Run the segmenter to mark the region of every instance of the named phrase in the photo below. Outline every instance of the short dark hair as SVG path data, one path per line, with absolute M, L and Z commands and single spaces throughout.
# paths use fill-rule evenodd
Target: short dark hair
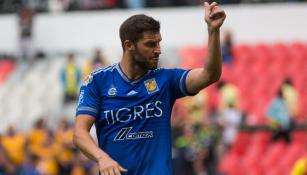
M 139 14 L 131 16 L 127 19 L 121 24 L 119 32 L 122 46 L 124 50 L 124 42 L 125 40 L 129 40 L 133 42 L 137 42 L 138 40 L 142 38 L 142 36 L 143 32 L 147 32 L 148 31 L 157 33 L 160 32 L 160 22 L 149 16 L 147 16 L 143 14 Z

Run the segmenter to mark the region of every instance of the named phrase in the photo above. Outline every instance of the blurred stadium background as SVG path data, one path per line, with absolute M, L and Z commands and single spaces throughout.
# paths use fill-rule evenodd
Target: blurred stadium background
M 79 87 L 83 79 L 92 70 L 118 61 L 122 53 L 118 33 L 119 26 L 124 19 L 135 13 L 144 13 L 159 19 L 162 25 L 161 31 L 163 39 L 162 45 L 161 66 L 191 68 L 202 66 L 205 60 L 207 34 L 200 0 L 0 0 L 0 175 L 16 174 L 21 175 L 54 175 L 58 174 L 73 175 L 98 174 L 96 165 L 77 151 L 72 144 L 72 126 Z M 179 100 L 174 107 L 172 120 L 173 138 L 173 153 L 174 175 L 307 175 L 307 169 L 307 2 L 299 0 L 219 0 L 228 15 L 221 32 L 223 55 L 223 70 L 221 81 L 211 86 L 194 97 L 187 97 Z

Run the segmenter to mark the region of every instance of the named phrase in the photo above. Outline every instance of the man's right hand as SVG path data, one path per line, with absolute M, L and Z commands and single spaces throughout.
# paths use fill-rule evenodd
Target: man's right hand
M 119 162 L 114 161 L 111 157 L 107 156 L 104 156 L 98 159 L 99 170 L 101 174 L 102 175 L 121 175 L 121 173 L 127 172 L 127 169 L 124 168 L 117 163 Z

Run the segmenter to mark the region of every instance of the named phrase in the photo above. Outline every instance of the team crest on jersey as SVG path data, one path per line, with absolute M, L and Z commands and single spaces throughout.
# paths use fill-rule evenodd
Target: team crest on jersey
M 158 87 L 156 82 L 154 78 L 152 79 L 146 80 L 144 83 L 146 87 L 148 94 L 149 94 L 159 91 L 159 87 Z
M 89 75 L 84 79 L 83 84 L 85 87 L 87 85 L 92 81 L 93 77 L 91 74 Z

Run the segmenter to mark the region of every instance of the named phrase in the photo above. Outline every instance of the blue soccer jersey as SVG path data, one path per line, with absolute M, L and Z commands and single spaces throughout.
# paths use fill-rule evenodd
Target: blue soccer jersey
M 190 70 L 178 69 L 165 69 L 161 68 L 150 71 L 138 80 L 130 81 L 121 69 L 118 63 L 92 73 L 81 88 L 80 93 L 79 104 L 77 108 L 77 115 L 82 114 L 87 114 L 94 117 L 99 146 L 105 152 L 122 166 L 129 171 L 123 175 L 172 175 L 171 147 L 171 127 L 170 118 L 173 105 L 176 99 L 184 96 L 189 95 L 186 88 L 186 76 Z

